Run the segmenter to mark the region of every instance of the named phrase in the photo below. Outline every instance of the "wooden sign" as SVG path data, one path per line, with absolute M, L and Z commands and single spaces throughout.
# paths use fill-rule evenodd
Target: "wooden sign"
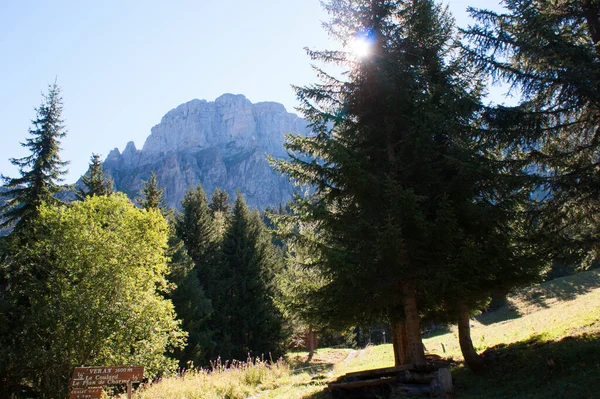
M 101 399 L 103 390 L 101 387 L 94 387 L 92 388 L 72 388 L 69 395 L 69 399 Z
M 126 384 L 133 382 L 140 382 L 143 380 L 144 368 L 143 366 L 119 366 L 101 367 L 83 367 L 75 368 L 71 385 L 74 388 L 78 388 L 99 387 L 107 385 Z

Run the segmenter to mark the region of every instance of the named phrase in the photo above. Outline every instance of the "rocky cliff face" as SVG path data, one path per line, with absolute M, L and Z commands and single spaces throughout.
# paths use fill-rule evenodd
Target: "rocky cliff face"
M 291 199 L 292 187 L 287 180 L 271 170 L 266 159 L 267 154 L 277 157 L 286 157 L 283 145 L 285 133 L 307 134 L 306 121 L 286 111 L 282 104 L 270 102 L 253 104 L 242 95 L 225 94 L 214 101 L 194 100 L 181 105 L 167 113 L 158 125 L 154 126 L 142 149 L 138 151 L 133 142 L 129 142 L 122 153 L 117 149 L 111 151 L 104 163 L 104 171 L 113 178 L 117 190 L 127 193 L 131 197 L 138 196 L 144 180 L 148 180 L 152 171 L 156 172 L 160 186 L 165 189 L 166 204 L 178 208 L 185 192 L 200 183 L 209 197 L 217 186 L 226 190 L 233 199 L 238 189 L 243 193 L 250 207 L 264 208 L 270 205 L 276 206 Z

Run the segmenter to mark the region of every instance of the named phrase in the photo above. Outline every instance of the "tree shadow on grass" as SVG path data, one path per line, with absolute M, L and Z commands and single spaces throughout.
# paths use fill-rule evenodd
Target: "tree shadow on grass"
M 529 289 L 523 294 L 521 298 L 528 303 L 539 307 L 546 308 L 550 307 L 549 302 L 554 300 L 565 301 L 573 300 L 580 296 L 590 292 L 596 288 L 600 287 L 600 271 L 588 271 L 590 272 L 581 273 L 553 280 L 545 284 Z
M 600 287 L 600 270 L 594 270 L 556 279 L 538 286 L 530 287 L 522 291 L 515 297 L 517 302 L 542 309 L 549 308 L 557 302 L 575 300 L 580 296 L 588 293 Z M 488 325 L 514 319 L 521 317 L 519 310 L 508 301 L 504 305 L 493 311 L 484 313 L 476 318 L 481 324 Z
M 481 398 L 598 398 L 597 388 L 600 384 L 600 322 L 591 329 L 593 332 L 556 341 L 547 341 L 538 335 L 527 340 L 508 345 L 498 345 L 485 351 L 482 355 L 486 360 L 489 370 L 483 375 L 477 376 L 464 367 L 454 370 L 456 399 Z
M 451 332 L 452 331 L 451 326 L 450 324 L 434 324 L 425 329 L 425 330 L 422 335 L 424 339 L 427 338 L 431 338 L 447 334 Z
M 296 374 L 300 373 L 305 372 L 312 376 L 317 376 L 317 375 L 326 373 L 334 369 L 334 363 L 330 363 L 326 362 L 320 363 L 304 362 L 295 364 L 292 368 L 292 373 Z
M 316 392 L 308 395 L 302 396 L 302 398 L 300 399 L 331 399 L 332 397 L 331 393 L 324 387 L 322 391 Z
M 507 302 L 504 306 L 492 312 L 487 312 L 480 315 L 475 319 L 484 325 L 489 325 L 505 321 L 516 319 L 521 317 L 521 315 L 518 310 L 518 309 L 513 306 Z

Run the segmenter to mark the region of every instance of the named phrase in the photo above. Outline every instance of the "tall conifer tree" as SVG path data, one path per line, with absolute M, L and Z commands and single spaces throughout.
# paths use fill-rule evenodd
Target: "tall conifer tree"
M 310 295 L 323 321 L 349 325 L 384 319 L 392 321 L 396 362 L 422 364 L 424 360 L 420 334 L 420 313 L 433 317 L 444 301 L 455 301 L 465 294 L 478 298 L 493 288 L 498 278 L 486 280 L 498 258 L 489 263 L 487 257 L 498 256 L 490 250 L 501 248 L 516 259 L 523 248 L 514 245 L 514 235 L 505 236 L 514 221 L 510 213 L 528 199 L 528 188 L 522 186 L 523 165 L 517 162 L 500 162 L 505 144 L 483 129 L 479 122 L 481 85 L 478 75 L 458 56 L 451 17 L 445 9 L 429 0 L 399 1 L 364 0 L 360 1 L 331 1 L 327 7 L 333 22 L 328 25 L 331 33 L 349 48 L 355 40 L 367 41 L 370 53 L 362 57 L 350 51 L 309 51 L 313 59 L 345 65 L 348 69 L 347 81 L 341 81 L 318 70 L 325 83 L 296 89 L 314 133 L 311 137 L 289 136 L 287 146 L 291 161 L 277 161 L 277 168 L 297 181 L 315 187 L 314 197 L 296 199 L 294 223 L 304 223 L 316 231 L 314 238 L 302 234 L 303 229 L 291 230 L 289 235 L 316 255 L 309 261 L 323 273 L 325 284 Z
M 222 273 L 222 277 L 226 284 L 224 295 L 219 311 L 227 314 L 226 328 L 223 332 L 230 346 L 222 348 L 221 356 L 238 359 L 245 359 L 248 354 L 258 355 L 270 353 L 277 356 L 281 350 L 282 338 L 282 318 L 273 301 L 273 289 L 272 285 L 278 264 L 274 249 L 258 212 L 250 212 L 242 196 L 239 192 L 233 209 L 229 226 L 225 234 L 223 245 L 224 263 Z
M 92 196 L 103 196 L 110 195 L 113 190 L 113 183 L 112 179 L 104 177 L 102 163 L 99 154 L 92 154 L 90 161 L 88 172 L 82 177 L 82 181 L 86 188 L 77 189 L 75 194 L 78 200 L 83 200 L 87 197 Z
M 229 202 L 229 198 L 227 192 L 217 187 L 213 193 L 209 207 L 212 215 L 216 234 L 220 241 L 223 237 L 228 223 L 228 219 L 230 212 L 231 206 Z
M 148 181 L 142 181 L 143 186 L 141 192 L 143 197 L 139 197 L 136 199 L 139 205 L 144 209 L 159 209 L 164 216 L 167 206 L 164 202 L 165 198 L 164 194 L 164 190 L 159 187 L 157 175 L 153 171 Z
M 21 144 L 32 153 L 24 158 L 11 158 L 11 163 L 19 168 L 20 177 L 14 178 L 2 176 L 6 190 L 5 195 L 10 199 L 0 210 L 3 218 L 0 227 L 15 226 L 15 231 L 21 231 L 38 214 L 37 210 L 42 203 L 52 204 L 60 201 L 53 196 L 62 189 L 60 184 L 63 180 L 68 162 L 62 161 L 59 154 L 60 148 L 60 140 L 65 137 L 66 133 L 62 116 L 63 105 L 60 88 L 55 83 L 49 86 L 48 94 L 43 96 L 43 101 L 36 111 L 36 119 L 32 120 L 33 126 L 29 131 L 31 137 Z
M 522 97 L 516 107 L 497 107 L 490 112 L 490 123 L 494 128 L 503 129 L 520 138 L 520 147 L 523 159 L 531 163 L 530 172 L 541 176 L 539 195 L 546 201 L 544 228 L 547 232 L 548 252 L 556 252 L 556 248 L 567 248 L 593 261 L 600 254 L 597 231 L 600 221 L 597 216 L 600 212 L 600 174 L 598 164 L 600 157 L 600 3 L 596 0 L 503 0 L 503 4 L 506 10 L 500 13 L 488 10 L 470 10 L 477 23 L 464 32 L 472 44 L 465 47 L 465 54 L 496 80 L 508 83 Z
M 201 353 L 201 356 L 194 358 L 196 362 L 200 361 L 204 363 L 218 356 L 218 349 L 224 344 L 218 331 L 223 331 L 224 319 L 229 316 L 222 311 L 222 304 L 221 300 L 225 284 L 221 276 L 222 260 L 219 249 L 219 243 L 206 195 L 202 187 L 199 184 L 196 188 L 192 188 L 186 193 L 182 202 L 183 213 L 177 216 L 175 225 L 177 237 L 184 242 L 187 253 L 193 262 L 192 274 L 189 278 L 198 282 L 203 294 L 202 300 L 193 298 L 193 293 L 186 299 L 186 293 L 175 293 L 175 299 L 182 304 L 182 308 L 187 314 L 197 308 L 196 316 L 201 314 L 202 318 L 194 317 L 189 319 L 195 322 L 194 331 L 189 334 L 195 334 L 197 348 L 189 348 L 188 352 L 195 351 Z M 190 335 L 190 345 L 193 345 L 194 335 Z M 188 289 L 195 285 L 190 281 Z M 192 359 L 192 355 L 188 355 L 187 359 Z
M 213 213 L 218 212 L 222 212 L 227 213 L 230 209 L 229 198 L 227 192 L 217 187 L 213 193 L 209 207 Z
M 205 365 L 208 361 L 208 350 L 211 346 L 210 341 L 210 331 L 206 324 L 212 310 L 211 301 L 206 295 L 199 280 L 197 268 L 189 255 L 184 242 L 177 234 L 177 220 L 173 220 L 173 213 L 164 203 L 163 189 L 159 188 L 157 175 L 153 171 L 149 180 L 143 182 L 143 187 L 141 193 L 143 197 L 138 197 L 137 202 L 144 209 L 150 211 L 159 211 L 166 219 L 169 225 L 169 238 L 168 245 L 169 271 L 168 280 L 177 286 L 170 296 L 178 318 L 182 320 L 182 328 L 188 335 L 186 346 L 175 351 L 174 356 L 178 359 L 180 367 L 187 368 L 193 365 Z
M 210 279 L 210 264 L 213 258 L 217 244 L 214 228 L 206 195 L 202 187 L 199 185 L 194 189 L 190 189 L 184 196 L 182 203 L 183 212 L 178 219 L 176 223 L 177 234 L 185 243 L 187 250 L 197 267 L 201 267 L 199 271 L 201 279 Z

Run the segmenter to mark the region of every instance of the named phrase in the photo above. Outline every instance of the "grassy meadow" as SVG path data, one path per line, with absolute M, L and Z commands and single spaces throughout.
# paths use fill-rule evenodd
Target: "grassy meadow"
M 510 297 L 505 305 L 493 312 L 486 313 L 472 320 L 472 339 L 477 348 L 490 363 L 489 371 L 483 375 L 476 376 L 463 366 L 456 329 L 452 327 L 424 340 L 427 352 L 452 360 L 456 399 L 471 398 L 600 398 L 600 269 L 559 279 L 523 290 Z M 393 366 L 392 348 L 389 344 L 357 349 L 319 349 L 309 363 L 305 352 L 292 353 L 284 360 L 270 366 L 261 361 L 230 368 L 217 367 L 214 372 L 192 370 L 180 376 L 165 378 L 159 382 L 139 389 L 133 396 L 138 399 L 208 399 L 219 398 L 236 399 L 301 398 L 324 399 L 330 397 L 325 389 L 328 382 L 348 372 Z

